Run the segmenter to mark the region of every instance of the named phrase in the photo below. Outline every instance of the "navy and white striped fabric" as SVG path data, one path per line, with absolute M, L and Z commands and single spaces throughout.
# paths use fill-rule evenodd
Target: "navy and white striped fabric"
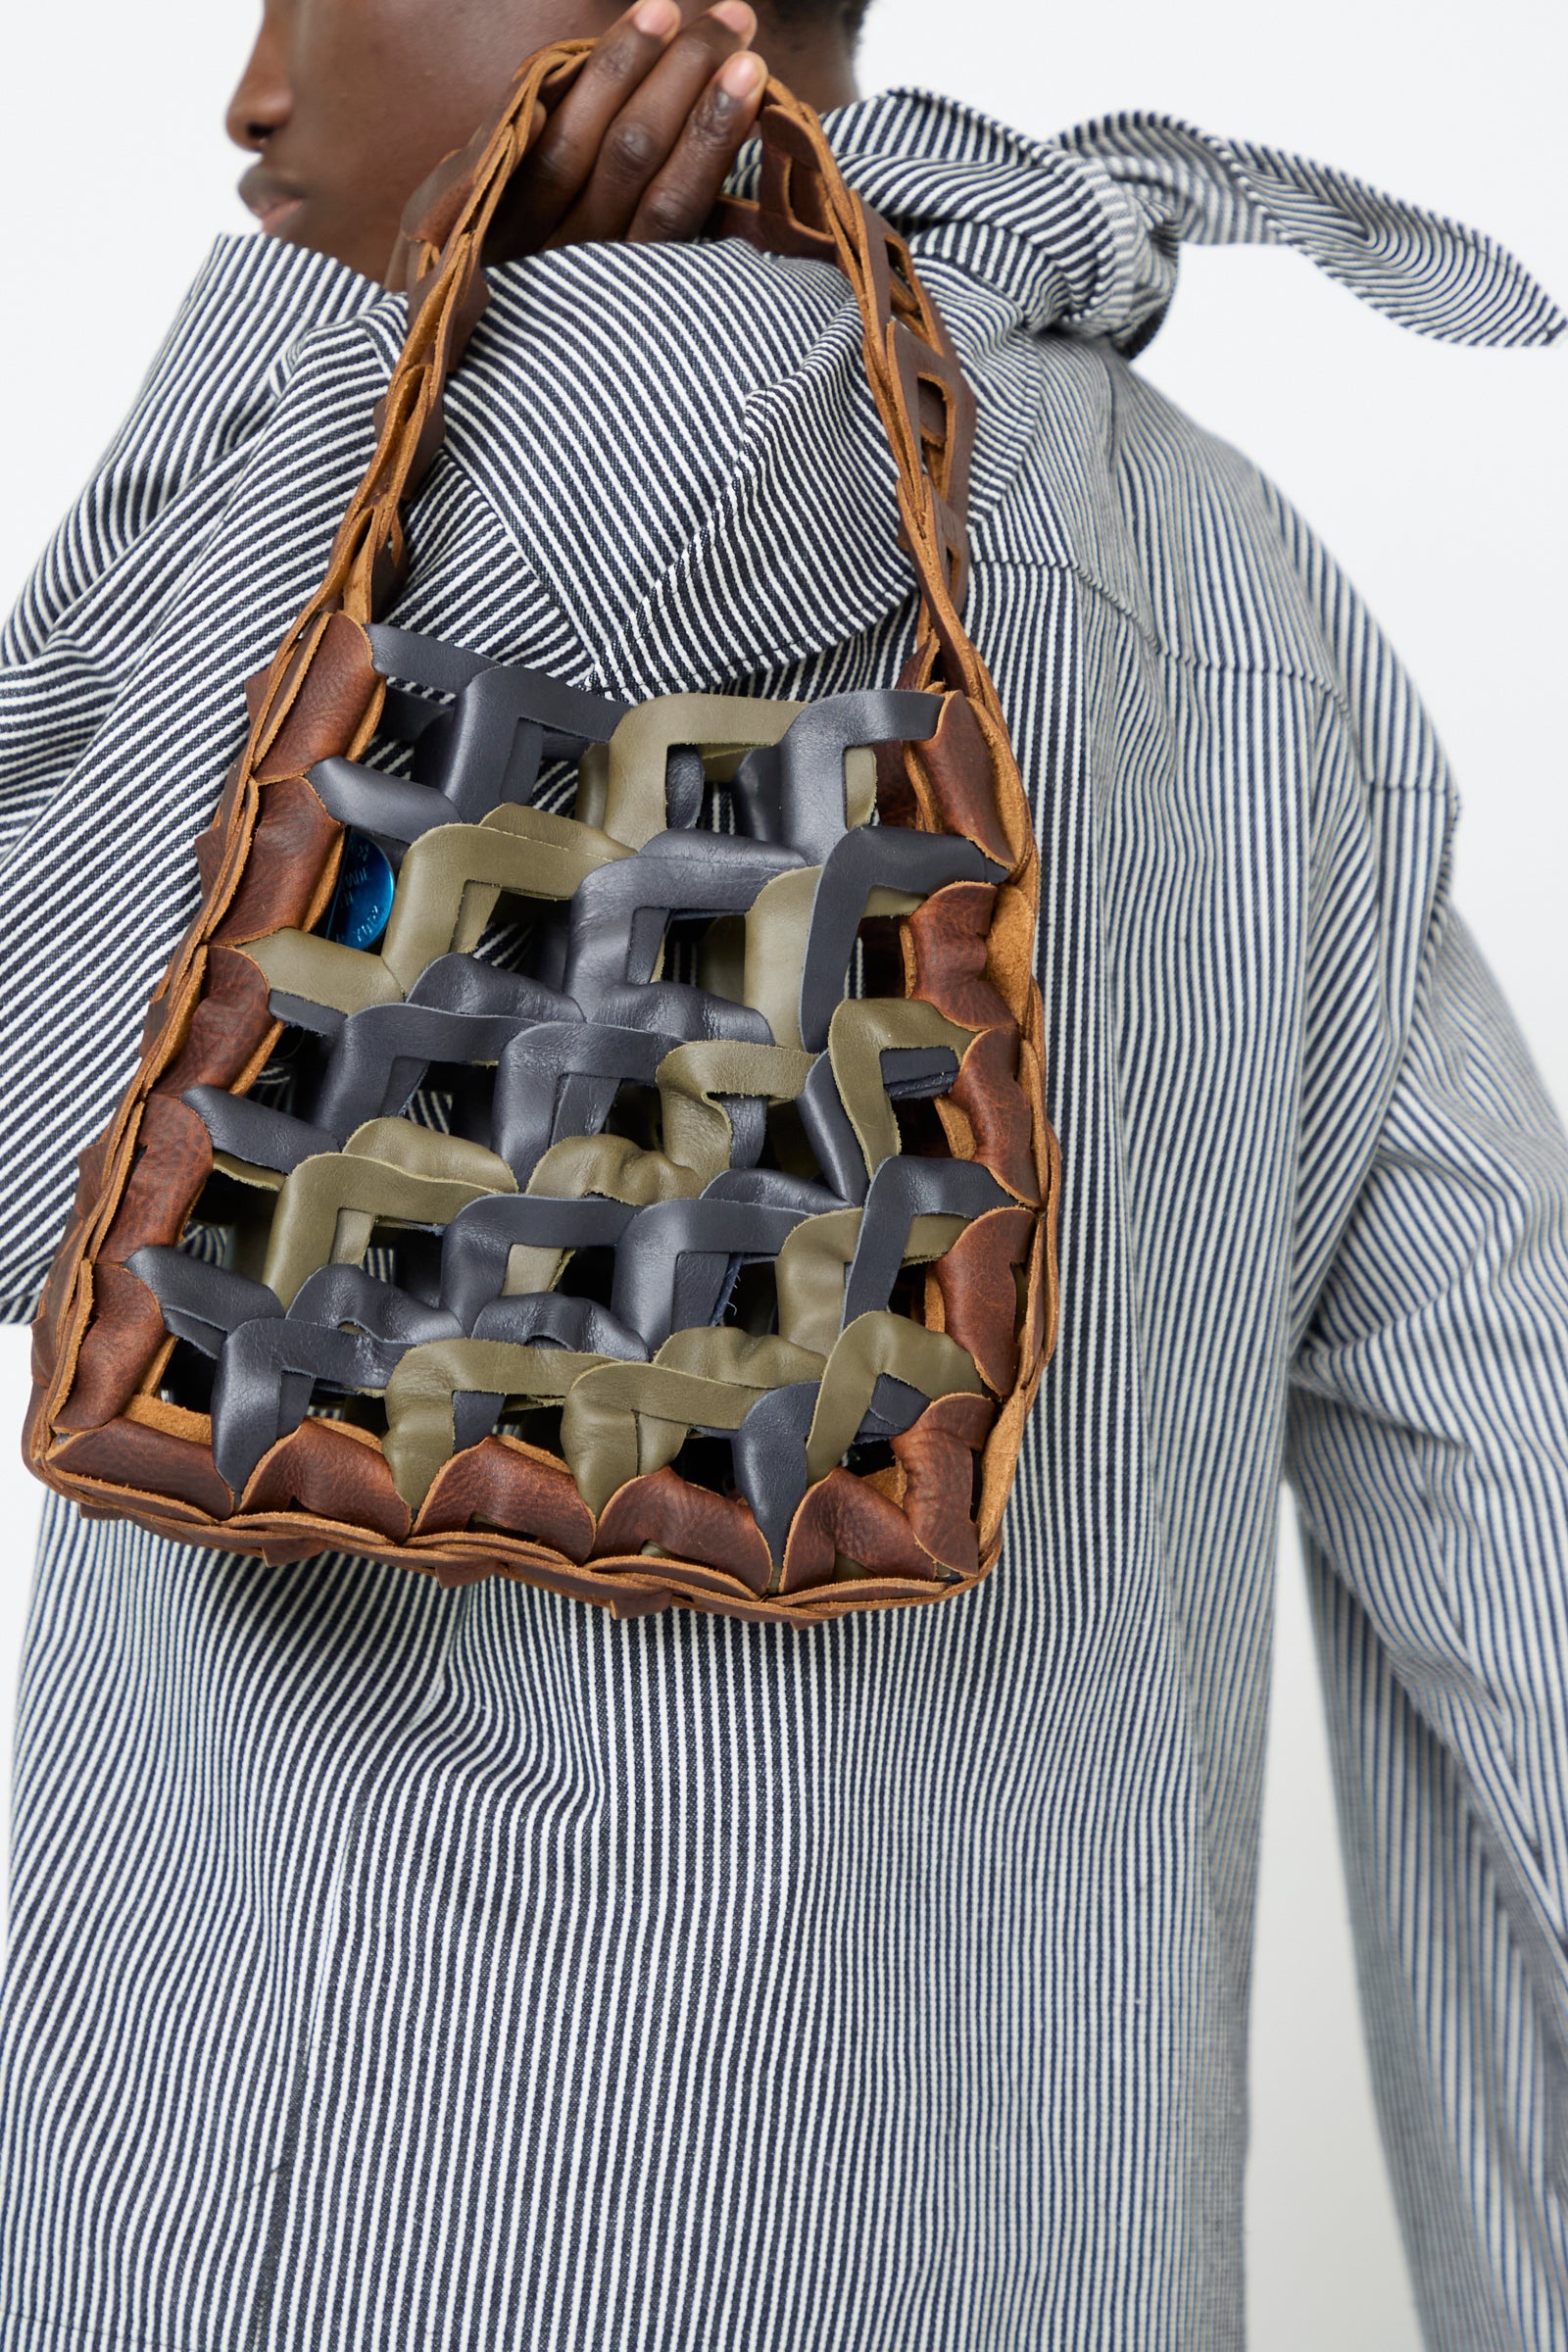
M 1268 483 L 1172 409 L 1127 363 L 1168 303 L 1180 237 L 1288 242 L 1407 325 L 1470 342 L 1544 343 L 1563 323 L 1505 255 L 1332 172 L 1134 116 L 1039 147 L 945 100 L 896 91 L 828 118 L 848 176 L 907 231 L 979 391 L 971 624 L 998 680 L 1039 816 L 1050 1109 L 1065 1146 L 1062 1341 L 1031 1427 L 1002 1566 L 958 1604 L 792 1631 L 674 1613 L 629 1622 L 500 1581 L 446 1593 L 404 1572 L 334 1557 L 277 1570 L 48 1508 L 21 1698 L 5 2055 L 0 2343 L 10 2352 L 134 2344 L 190 2352 L 1218 2352 L 1241 2343 L 1246 2021 L 1277 1491 L 1289 1471 L 1310 1535 L 1379 2092 L 1430 2342 L 1444 2352 L 1568 2346 L 1568 1147 L 1446 893 L 1454 794 L 1424 713 L 1356 596 Z M 6 1295 L 26 1311 L 66 1210 L 73 1161 L 130 1069 L 143 1000 L 196 900 L 189 851 L 242 732 L 238 691 L 318 575 L 400 334 L 401 304 L 334 265 L 271 243 L 219 243 L 136 408 L 13 617 L 2 673 Z M 850 302 L 830 270 L 710 245 L 570 249 L 507 267 L 449 405 L 450 441 L 416 513 L 404 622 L 626 696 L 708 684 L 805 695 L 891 680 L 913 615 Z

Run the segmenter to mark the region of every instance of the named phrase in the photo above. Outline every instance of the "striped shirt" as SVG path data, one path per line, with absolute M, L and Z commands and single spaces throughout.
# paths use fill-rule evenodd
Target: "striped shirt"
M 458 1591 L 344 1556 L 278 1570 L 47 1506 L 19 1719 L 0 2156 L 0 2344 L 9 2352 L 131 2343 L 206 2352 L 1161 2352 L 1241 2344 L 1246 2022 L 1277 1498 L 1287 1474 L 1300 1501 L 1321 1629 L 1378 2093 L 1429 2343 L 1447 2352 L 1568 2345 L 1568 1148 L 1446 888 L 1455 796 L 1428 720 L 1356 595 L 1273 487 L 1165 402 L 1130 364 L 1170 302 L 1181 240 L 1289 244 L 1403 324 L 1454 341 L 1539 345 L 1563 321 L 1488 241 L 1281 154 L 1129 116 L 1038 146 L 954 103 L 904 90 L 827 118 L 846 176 L 907 234 L 978 392 L 969 622 L 1005 706 L 1039 822 L 1049 1109 L 1064 1145 L 1061 1343 L 1029 1430 L 1001 1567 L 958 1603 L 795 1630 L 674 1612 L 629 1621 L 501 1580 Z M 238 693 L 318 575 L 402 332 L 402 303 L 329 261 L 270 242 L 221 239 L 196 282 L 136 406 L 18 606 L 0 670 L 6 1298 L 26 1313 L 64 1219 L 74 1166 L 132 1068 L 143 1002 L 197 900 L 191 851 L 244 725 Z M 507 266 L 448 404 L 449 442 L 415 511 L 403 623 L 625 697 L 708 686 L 803 697 L 891 682 L 910 645 L 914 602 L 846 287 L 822 266 L 707 244 L 570 248 Z

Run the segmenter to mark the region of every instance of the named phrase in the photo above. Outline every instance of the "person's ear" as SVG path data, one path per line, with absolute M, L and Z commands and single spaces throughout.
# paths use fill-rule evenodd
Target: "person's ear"
M 225 126 L 228 137 L 238 146 L 252 152 L 261 152 L 270 136 L 285 124 L 292 109 L 292 92 L 287 70 L 286 44 L 276 11 L 267 6 L 254 48 L 226 110 Z

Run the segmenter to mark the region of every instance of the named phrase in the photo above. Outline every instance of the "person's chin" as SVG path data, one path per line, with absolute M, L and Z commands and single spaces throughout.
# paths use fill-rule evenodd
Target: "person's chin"
M 318 253 L 364 274 L 378 275 L 378 271 L 367 270 L 358 248 L 364 241 L 333 230 L 330 209 L 302 196 L 270 208 L 258 218 L 260 230 L 267 237 L 308 251 Z
M 263 234 L 293 242 L 301 241 L 295 232 L 299 218 L 307 210 L 308 200 L 300 195 L 278 200 L 258 213 L 259 225 Z

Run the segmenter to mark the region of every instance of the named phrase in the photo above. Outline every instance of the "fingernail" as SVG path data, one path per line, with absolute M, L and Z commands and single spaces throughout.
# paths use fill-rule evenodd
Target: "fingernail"
M 752 97 L 765 76 L 765 67 L 762 60 L 754 53 L 744 51 L 728 60 L 721 70 L 718 78 L 719 87 L 730 97 L 742 102 Z
M 679 10 L 674 0 L 642 0 L 642 4 L 635 10 L 632 21 L 637 30 L 646 35 L 662 38 L 673 31 L 679 23 Z
M 710 12 L 714 19 L 743 39 L 750 39 L 756 30 L 757 20 L 754 10 L 742 0 L 718 0 Z

